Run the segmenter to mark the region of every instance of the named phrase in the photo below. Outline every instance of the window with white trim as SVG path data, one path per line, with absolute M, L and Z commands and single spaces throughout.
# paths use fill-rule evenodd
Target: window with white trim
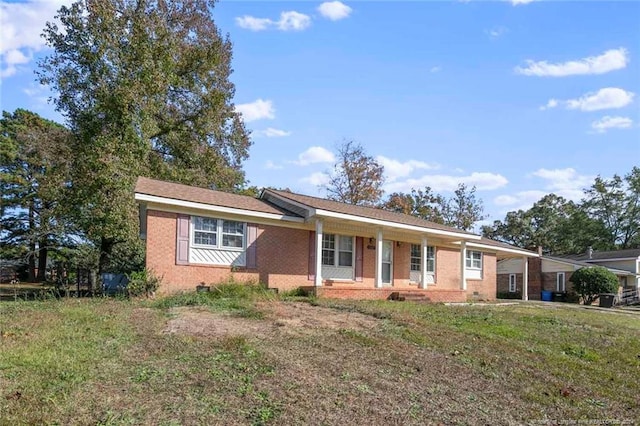
M 558 272 L 557 275 L 557 291 L 560 292 L 564 292 L 565 290 L 565 273 L 563 272 Z
M 211 248 L 214 249 L 218 248 L 234 250 L 243 250 L 245 245 L 246 224 L 242 222 L 227 220 L 194 216 L 192 219 L 193 227 L 192 242 L 195 247 Z
M 475 269 L 482 270 L 482 252 L 473 250 L 467 250 L 466 255 L 466 269 Z
M 422 247 L 420 244 L 411 244 L 411 252 L 410 271 L 421 271 L 422 257 L 421 255 Z M 431 246 L 427 246 L 427 273 L 435 273 L 435 247 Z
M 345 267 L 352 267 L 354 263 L 354 238 L 351 236 L 338 235 L 332 234 L 323 234 L 322 243 L 322 265 L 326 266 Z
M 509 292 L 514 293 L 516 292 L 517 284 L 516 278 L 516 274 L 509 274 Z

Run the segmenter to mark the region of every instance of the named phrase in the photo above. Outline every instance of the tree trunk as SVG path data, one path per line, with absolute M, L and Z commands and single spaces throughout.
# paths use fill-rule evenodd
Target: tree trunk
M 31 235 L 29 235 L 30 237 L 28 259 L 28 282 L 36 282 L 36 264 L 35 260 L 36 250 L 35 241 L 31 240 Z M 35 226 L 35 216 L 32 204 L 30 202 L 28 213 L 29 233 L 32 234 L 34 230 Z
M 37 279 L 36 277 L 37 282 L 42 282 L 46 280 L 46 272 L 47 262 L 48 250 L 47 246 L 48 242 L 46 238 L 45 238 L 39 242 L 38 261 L 38 266 Z

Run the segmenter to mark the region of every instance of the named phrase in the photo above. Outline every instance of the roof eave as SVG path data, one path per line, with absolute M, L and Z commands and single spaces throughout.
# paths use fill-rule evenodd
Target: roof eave
M 322 217 L 347 220 L 373 225 L 417 232 L 441 236 L 458 238 L 466 240 L 480 240 L 482 236 L 461 232 L 447 231 L 443 230 L 412 225 L 371 218 L 319 209 L 315 209 L 315 216 L 322 218 Z
M 231 214 L 267 219 L 287 221 L 289 222 L 304 223 L 305 219 L 300 217 L 296 217 L 256 211 L 252 210 L 242 209 L 197 202 L 182 200 L 135 192 L 135 200 L 138 202 L 145 202 L 168 205 L 170 206 L 194 209 L 213 212 Z

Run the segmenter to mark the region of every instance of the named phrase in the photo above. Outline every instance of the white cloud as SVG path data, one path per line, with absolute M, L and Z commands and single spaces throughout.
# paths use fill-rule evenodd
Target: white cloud
M 45 40 L 40 36 L 47 21 L 53 21 L 56 12 L 63 3 L 68 3 L 68 1 L 58 0 L 33 0 L 21 3 L 12 3 L 4 2 L 0 3 L 0 63 L 4 64 L 0 73 L 0 77 L 5 78 L 15 74 L 19 69 L 18 65 L 24 65 L 30 62 L 34 52 L 40 51 L 46 47 Z
M 376 161 L 384 167 L 384 171 L 388 182 L 390 183 L 395 181 L 399 178 L 408 176 L 416 170 L 423 169 L 437 169 L 439 165 L 432 165 L 421 161 L 413 160 L 409 160 L 405 162 L 402 162 L 382 156 L 377 156 Z
M 509 0 L 512 4 L 512 5 L 516 6 L 521 5 L 525 5 L 537 0 Z
M 339 1 L 331 1 L 322 3 L 317 9 L 322 16 L 333 21 L 335 21 L 347 18 L 352 12 L 352 8 Z
M 485 34 L 489 35 L 492 38 L 498 38 L 505 34 L 509 31 L 508 28 L 501 26 L 497 26 L 499 27 L 494 27 L 488 30 L 485 30 Z
M 545 110 L 557 107 L 559 103 L 558 100 L 554 99 L 550 99 L 547 103 L 546 105 L 540 107 L 539 109 L 541 110 Z
M 568 100 L 566 103 L 567 105 L 567 109 L 578 109 L 584 111 L 593 111 L 605 109 L 612 109 L 621 108 L 631 103 L 635 94 L 619 88 L 604 88 L 596 92 L 588 93 L 577 99 Z
M 294 11 L 289 11 L 285 12 L 281 12 L 280 19 L 277 24 L 278 28 L 283 31 L 299 31 L 303 30 L 307 28 L 311 25 L 311 18 L 307 15 Z
M 285 137 L 291 135 L 291 133 L 292 132 L 279 129 L 269 127 L 266 129 L 256 131 L 252 133 L 257 137 L 265 137 L 270 138 L 281 137 Z
M 236 105 L 236 111 L 242 114 L 245 122 L 250 122 L 262 119 L 275 119 L 275 110 L 272 101 L 270 100 L 257 99 L 255 102 Z
M 612 71 L 625 68 L 629 60 L 628 55 L 628 51 L 624 48 L 618 48 L 609 50 L 598 56 L 592 56 L 577 60 L 554 64 L 546 61 L 540 61 L 526 60 L 526 67 L 515 67 L 516 73 L 528 76 L 559 77 L 578 75 L 603 74 Z
M 306 183 L 308 183 L 315 186 L 320 186 L 324 185 L 328 183 L 330 179 L 329 175 L 323 172 L 317 172 L 313 173 L 309 176 L 301 179 L 301 182 Z
M 294 161 L 293 163 L 301 166 L 305 166 L 310 164 L 321 163 L 330 163 L 335 161 L 335 157 L 333 153 L 325 148 L 318 146 L 313 146 L 303 152 L 298 156 L 298 160 Z
M 258 18 L 248 15 L 243 16 L 235 18 L 236 23 L 239 27 L 253 31 L 261 31 L 267 29 L 274 24 L 274 21 L 267 18 Z
M 400 191 L 409 191 L 412 189 L 418 189 L 427 186 L 431 187 L 435 192 L 448 191 L 454 191 L 457 187 L 459 183 L 463 183 L 470 187 L 475 186 L 477 190 L 494 190 L 504 186 L 509 182 L 503 175 L 486 172 L 474 172 L 469 175 L 464 176 L 442 175 L 426 175 L 416 179 L 408 179 L 404 181 L 393 182 L 385 186 L 386 190 L 391 192 Z
M 594 111 L 606 109 L 615 109 L 622 108 L 628 105 L 632 102 L 635 95 L 634 93 L 623 89 L 610 87 L 601 89 L 596 92 L 590 92 L 578 98 L 563 101 L 554 99 L 550 99 L 545 106 L 541 106 L 539 110 L 544 110 L 557 107 L 561 104 L 567 109 L 586 111 Z
M 600 119 L 592 122 L 591 126 L 596 132 L 601 133 L 605 133 L 609 129 L 617 128 L 618 129 L 624 129 L 632 127 L 633 123 L 633 120 L 627 117 L 613 116 L 605 116 Z
M 434 67 L 430 68 L 430 72 L 432 73 L 436 73 L 441 71 L 442 70 L 441 66 L 432 66 Z
M 235 18 L 236 23 L 239 27 L 253 31 L 261 31 L 271 29 L 278 29 L 282 31 L 300 31 L 308 28 L 311 24 L 311 18 L 307 15 L 294 11 L 284 11 L 286 12 L 281 12 L 279 20 L 275 21 L 268 18 L 259 18 L 248 15 Z
M 270 160 L 268 160 L 265 164 L 264 168 L 270 170 L 278 170 L 283 169 L 283 166 L 275 163 Z
M 532 173 L 532 176 L 538 177 L 546 181 L 545 188 L 556 194 L 564 197 L 570 200 L 580 200 L 583 195 L 583 189 L 591 185 L 595 177 L 593 176 L 582 175 L 578 174 L 576 170 L 572 168 L 556 169 L 548 169 L 542 168 Z

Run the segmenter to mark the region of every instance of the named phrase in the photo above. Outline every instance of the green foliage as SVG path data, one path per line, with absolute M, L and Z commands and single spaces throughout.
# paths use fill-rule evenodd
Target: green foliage
M 276 294 L 261 285 L 251 282 L 243 283 L 230 280 L 211 286 L 210 291 L 198 292 L 187 292 L 170 295 L 155 302 L 154 306 L 161 308 L 167 308 L 181 306 L 207 306 L 215 308 L 225 307 L 234 310 L 242 310 L 249 306 L 250 302 L 258 300 L 272 300 L 276 299 Z M 251 312 L 246 314 L 251 317 Z
M 545 195 L 529 209 L 509 212 L 503 221 L 497 220 L 490 226 L 483 227 L 482 232 L 484 236 L 521 247 L 533 249 L 541 245 L 545 252 L 558 255 L 582 253 L 590 246 L 597 250 L 610 250 L 640 247 L 640 168 L 634 167 L 631 172 L 622 178 L 616 175 L 609 180 L 597 177 L 593 185 L 584 191 L 584 199 L 579 204 L 554 194 Z
M 599 298 L 599 294 L 604 293 L 613 293 L 617 292 L 618 286 L 618 280 L 615 274 L 604 267 L 599 266 L 581 268 L 573 273 L 570 280 L 573 284 L 575 292 L 579 294 L 585 304 L 590 305 Z
M 392 193 L 385 202 L 380 205 L 381 208 L 388 210 L 415 216 L 423 219 L 464 230 L 470 230 L 477 221 L 484 220 L 482 200 L 475 198 L 476 187 L 469 188 L 461 182 L 450 199 L 435 193 L 427 186 L 422 190 L 413 190 L 409 193 Z
M 4 111 L 0 124 L 0 230 L 0 244 L 4 256 L 21 252 L 29 266 L 29 281 L 44 281 L 49 249 L 63 245 L 68 224 L 65 220 L 61 203 L 66 194 L 65 185 L 68 178 L 69 156 L 69 131 L 62 126 L 25 109 L 18 109 L 12 114 Z M 34 276 L 37 267 L 38 277 Z
M 93 2 L 77 1 L 70 6 L 62 6 L 58 13 L 59 24 L 48 22 L 43 36 L 54 52 L 40 62 L 39 82 L 50 85 L 57 94 L 54 99 L 57 110 L 64 115 L 73 134 L 69 203 L 69 210 L 83 237 L 95 244 L 100 253 L 99 270 L 107 270 L 118 245 L 134 246 L 137 238 L 137 210 L 132 195 L 137 176 L 146 176 L 224 190 L 234 190 L 242 187 L 245 178 L 240 165 L 248 156 L 250 141 L 241 117 L 233 105 L 234 87 L 230 81 L 232 49 L 231 42 L 220 34 L 211 15 L 213 0 L 183 0 L 171 2 L 170 6 L 158 1 L 106 0 Z
M 324 187 L 327 192 L 329 199 L 355 205 L 372 206 L 378 204 L 383 194 L 384 174 L 384 168 L 371 156 L 367 155 L 363 147 L 353 141 L 345 141 L 338 147 L 337 156 L 337 161 L 330 176 L 329 181 Z
M 127 275 L 129 282 L 127 285 L 127 295 L 135 297 L 143 296 L 147 297 L 154 294 L 154 293 L 159 287 L 161 283 L 161 279 L 150 270 L 145 269 L 137 272 L 133 272 Z

